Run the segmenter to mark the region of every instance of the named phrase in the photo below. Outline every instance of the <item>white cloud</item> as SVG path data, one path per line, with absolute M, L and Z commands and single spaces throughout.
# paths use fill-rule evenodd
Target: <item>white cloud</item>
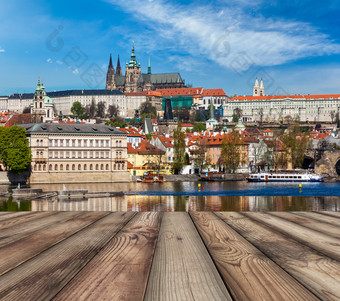
M 64 64 L 63 63 L 62 61 L 58 60 L 55 62 L 60 65 Z
M 198 58 L 203 56 L 218 63 L 222 66 L 232 69 L 246 69 L 249 63 L 264 66 L 271 66 L 278 65 L 301 58 L 326 55 L 340 53 L 340 46 L 329 39 L 327 35 L 320 33 L 309 24 L 295 21 L 271 19 L 260 16 L 247 15 L 245 8 L 246 0 L 242 1 L 241 5 L 232 8 L 226 4 L 220 5 L 217 10 L 210 6 L 189 5 L 185 6 L 171 4 L 169 1 L 162 0 L 155 2 L 147 2 L 140 0 L 127 0 L 123 1 L 113 0 L 107 0 L 125 11 L 134 15 L 139 21 L 143 21 L 152 33 L 147 40 L 156 41 L 160 44 L 169 44 L 178 51 L 183 51 Z M 143 36 L 139 35 L 140 40 L 146 38 L 146 31 Z M 244 66 L 239 62 L 243 60 L 248 60 Z
M 79 70 L 77 68 L 73 70 L 72 73 L 75 74 L 79 74 Z
M 48 63 L 53 63 L 53 62 L 51 58 L 49 58 L 45 61 Z
M 4 50 L 0 45 L 0 53 L 5 52 L 5 48 Z

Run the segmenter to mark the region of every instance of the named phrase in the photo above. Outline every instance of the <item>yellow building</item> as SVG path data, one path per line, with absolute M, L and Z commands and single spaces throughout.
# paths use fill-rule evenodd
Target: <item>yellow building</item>
M 127 143 L 127 159 L 130 164 L 129 169 L 131 175 L 138 176 L 143 176 L 144 172 L 151 171 L 159 171 L 165 174 L 170 174 L 170 170 L 171 170 L 170 166 L 166 162 L 166 153 L 162 150 L 149 143 L 148 141 L 142 141 L 137 147 L 133 147 L 131 143 Z

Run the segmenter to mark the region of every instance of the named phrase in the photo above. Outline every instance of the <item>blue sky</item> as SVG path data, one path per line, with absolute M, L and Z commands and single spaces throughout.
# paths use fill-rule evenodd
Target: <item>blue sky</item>
M 135 44 L 137 59 L 141 64 L 143 72 L 147 72 L 147 63 L 150 55 L 153 73 L 180 72 L 186 83 L 205 88 L 223 88 L 228 95 L 250 95 L 256 77 L 263 78 L 267 94 L 324 94 L 340 93 L 340 5 L 340 0 L 325 0 L 321 3 L 310 1 L 219 0 L 215 1 L 196 0 L 192 1 L 158 0 L 86 0 L 80 1 L 48 0 L 14 0 L 0 2 L 0 96 L 18 92 L 33 92 L 39 75 L 43 80 L 47 90 L 105 88 L 105 78 L 110 52 L 115 65 L 119 53 L 123 69 L 130 56 L 132 40 Z

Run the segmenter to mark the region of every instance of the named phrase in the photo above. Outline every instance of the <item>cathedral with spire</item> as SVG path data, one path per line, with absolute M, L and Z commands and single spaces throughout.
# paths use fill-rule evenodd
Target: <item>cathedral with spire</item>
M 135 52 L 134 45 L 133 43 L 130 61 L 126 64 L 125 71 L 125 75 L 122 74 L 119 55 L 115 72 L 112 62 L 112 57 L 110 54 L 109 64 L 107 73 L 106 84 L 106 90 L 119 90 L 123 92 L 141 92 L 147 90 L 167 89 L 176 88 L 182 88 L 186 87 L 184 81 L 181 77 L 179 73 L 170 73 L 152 74 L 151 69 L 150 57 L 149 59 L 147 73 L 141 73 L 141 64 L 137 62 Z

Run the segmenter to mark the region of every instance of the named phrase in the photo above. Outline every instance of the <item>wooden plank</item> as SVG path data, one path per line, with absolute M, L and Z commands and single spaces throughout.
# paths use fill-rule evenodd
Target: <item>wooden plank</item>
M 308 215 L 306 216 L 297 215 L 292 213 L 286 212 L 270 212 L 270 214 L 274 215 L 289 221 L 297 224 L 317 231 L 337 238 L 340 238 L 340 227 L 334 226 L 330 224 L 318 221 L 308 217 Z
M 0 230 L 3 231 L 4 229 L 16 227 L 21 224 L 34 221 L 35 220 L 45 217 L 55 214 L 55 212 L 31 212 L 33 213 L 28 215 L 16 216 L 18 217 L 8 219 L 4 221 L 0 221 Z
M 326 215 L 331 216 L 338 218 L 340 218 L 340 212 L 326 211 L 319 211 L 318 213 Z
M 142 300 L 144 295 L 150 270 L 155 247 L 159 231 L 162 213 L 158 212 L 143 212 L 136 215 L 103 249 L 63 290 L 56 296 L 55 300 Z
M 228 300 L 232 300 L 214 264 L 190 218 L 186 212 L 172 212 L 170 213 L 165 213 L 163 217 L 155 254 L 144 300 Z
M 320 252 L 336 260 L 340 260 L 340 239 L 338 239 L 320 232 L 313 230 L 307 228 L 296 224 L 278 217 L 269 214 L 258 212 L 244 212 L 245 215 L 253 219 L 270 227 L 275 230 L 280 232 Z
M 277 265 L 215 215 L 209 212 L 191 212 L 190 214 L 218 269 L 232 296 L 236 300 L 316 300 L 314 296 Z
M 33 212 L 29 211 L 10 212 L 8 210 L 7 212 L 3 212 L 5 213 L 0 216 L 0 221 L 4 221 L 10 219 L 20 216 L 33 214 Z
M 90 225 L 42 253 L 0 277 L 0 300 L 50 300 L 90 261 L 95 257 L 98 253 L 126 223 L 130 220 L 134 213 L 111 213 L 100 219 L 97 218 L 102 215 L 93 212 L 89 215 L 95 217 Z M 100 298 L 97 300 L 104 300 Z
M 30 222 L 24 223 L 17 226 L 8 228 L 0 231 L 0 248 L 6 246 L 6 247 L 15 242 L 43 229 L 53 226 L 58 223 L 62 223 L 81 214 L 82 213 L 76 212 L 53 212 L 55 213 L 45 215 L 47 216 L 42 215 L 42 218 L 34 220 Z
M 325 223 L 332 224 L 330 225 L 339 226 L 340 228 L 340 218 L 335 217 L 331 215 L 321 214 L 320 214 L 317 212 L 292 212 L 295 214 L 299 216 L 301 216 L 314 219 L 315 220 Z
M 53 223 L 47 227 L 43 227 L 42 229 L 22 238 L 0 248 L 0 258 L 2 259 L 0 262 L 0 275 L 12 269 L 42 252 L 80 230 L 86 227 L 90 224 L 110 213 L 96 212 L 61 212 L 60 218 L 58 223 Z M 49 218 L 54 218 L 54 215 Z
M 325 256 L 312 249 L 293 240 L 280 233 L 274 231 L 268 227 L 253 221 L 240 213 L 232 212 L 224 212 L 222 213 L 215 213 L 219 216 L 235 230 L 274 261 L 316 295 L 323 300 L 331 300 L 340 299 L 340 263 Z M 310 298 L 293 298 L 296 300 L 310 300 Z

